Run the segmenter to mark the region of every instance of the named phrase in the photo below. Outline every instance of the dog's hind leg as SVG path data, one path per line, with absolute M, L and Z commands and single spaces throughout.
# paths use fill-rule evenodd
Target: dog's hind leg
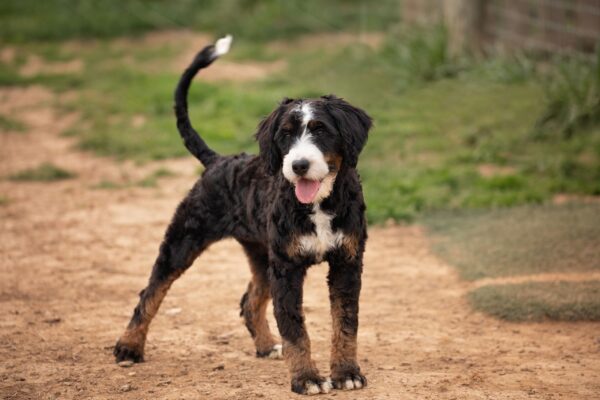
M 251 267 L 252 277 L 247 290 L 242 297 L 240 304 L 241 311 L 240 314 L 244 319 L 245 324 L 253 339 L 255 344 L 257 357 L 264 357 L 278 359 L 282 359 L 282 348 L 281 344 L 277 344 L 272 335 L 266 317 L 266 309 L 271 296 L 268 275 L 268 256 L 266 248 L 260 244 L 242 241 L 240 241 L 248 258 Z
M 209 231 L 210 224 L 200 218 L 191 201 L 187 199 L 180 204 L 170 225 L 167 230 L 152 271 L 147 287 L 140 292 L 140 300 L 125 331 L 116 344 L 114 352 L 117 362 L 128 360 L 139 362 L 143 361 L 145 341 L 149 326 L 169 288 L 174 281 L 189 268 L 198 255 L 216 239 Z

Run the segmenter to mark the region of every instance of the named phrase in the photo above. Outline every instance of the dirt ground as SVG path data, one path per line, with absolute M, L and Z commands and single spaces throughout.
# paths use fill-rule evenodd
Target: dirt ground
M 151 328 L 147 345 L 146 362 L 126 369 L 115 365 L 111 348 L 128 321 L 140 290 L 144 287 L 164 229 L 177 203 L 195 180 L 197 163 L 191 158 L 139 166 L 102 159 L 73 149 L 73 140 L 59 136 L 60 131 L 76 121 L 76 116 L 58 114 L 49 107 L 53 96 L 39 87 L 0 90 L 0 112 L 25 122 L 29 128 L 27 133 L 0 133 L 0 177 L 48 161 L 77 173 L 77 179 L 51 183 L 20 183 L 0 179 L 0 194 L 8 198 L 8 204 L 0 206 L 0 399 L 143 399 L 279 399 L 294 398 L 283 361 L 255 359 L 252 342 L 239 316 L 238 303 L 250 276 L 244 254 L 234 241 L 225 241 L 210 248 L 172 288 Z M 428 239 L 419 225 L 371 229 L 366 256 L 359 329 L 359 358 L 370 385 L 360 392 L 335 391 L 322 398 L 359 399 L 600 399 L 600 323 L 506 323 L 471 311 L 464 297 L 471 284 L 460 281 L 452 268 L 430 254 Z M 305 308 L 315 359 L 323 373 L 328 371 L 330 326 L 325 265 L 313 266 L 306 283 Z M 142 176 L 162 165 L 178 173 L 176 177 L 162 179 L 157 188 L 93 189 L 104 179 L 118 181 Z

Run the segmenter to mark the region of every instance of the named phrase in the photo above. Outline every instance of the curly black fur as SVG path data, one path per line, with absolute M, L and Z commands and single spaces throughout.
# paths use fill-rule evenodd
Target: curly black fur
M 358 302 L 361 284 L 362 256 L 367 238 L 364 200 L 356 166 L 359 154 L 366 142 L 371 120 L 365 112 L 332 95 L 310 100 L 314 106 L 316 119 L 324 133 L 318 139 L 320 147 L 324 152 L 340 159 L 341 163 L 329 167 L 336 176 L 332 191 L 319 205 L 321 211 L 331 215 L 331 230 L 353 240 L 346 245 L 339 245 L 323 254 L 289 250 L 290 243 L 300 236 L 315 233 L 316 227 L 311 218 L 315 212 L 315 206 L 300 203 L 294 195 L 294 187 L 281 173 L 283 157 L 290 148 L 291 138 L 300 129 L 293 108 L 307 100 L 284 99 L 273 112 L 260 123 L 256 135 L 260 150 L 259 156 L 243 154 L 223 156 L 211 150 L 194 129 L 189 121 L 186 98 L 191 81 L 199 70 L 209 65 L 217 58 L 213 46 L 208 46 L 199 53 L 183 74 L 175 92 L 175 110 L 177 125 L 186 146 L 207 168 L 177 208 L 165 235 L 147 287 L 140 294 L 140 300 L 126 332 L 114 348 L 117 361 L 128 359 L 143 360 L 143 349 L 148 326 L 170 284 L 190 266 L 198 255 L 212 243 L 227 237 L 235 238 L 243 245 L 250 257 L 255 253 L 263 256 L 254 258 L 253 274 L 263 274 L 272 295 L 278 328 L 284 342 L 293 346 L 307 339 L 302 308 L 302 286 L 308 266 L 324 260 L 331 264 L 328 279 L 332 304 L 340 304 L 339 324 L 344 340 L 355 340 L 358 323 Z M 294 391 L 304 390 L 297 377 L 317 375 L 316 371 L 295 371 Z M 241 316 L 245 315 L 249 296 L 246 292 L 241 300 Z M 350 360 L 352 374 L 360 371 L 355 360 Z M 247 317 L 246 323 L 253 337 L 255 332 Z M 332 368 L 348 368 L 348 365 L 337 366 L 332 359 Z

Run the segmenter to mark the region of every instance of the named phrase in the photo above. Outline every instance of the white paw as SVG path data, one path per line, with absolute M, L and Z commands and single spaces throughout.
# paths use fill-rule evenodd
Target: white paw
M 267 357 L 270 359 L 283 359 L 282 346 L 281 344 L 277 344 L 275 345 L 274 345 L 271 351 Z
M 215 44 L 215 54 L 217 57 L 225 54 L 229 51 L 232 41 L 232 36 L 230 35 L 226 35 L 226 36 L 217 40 Z
M 350 390 L 356 390 L 364 388 L 367 384 L 367 381 L 365 377 L 357 373 L 358 374 L 347 374 L 344 378 L 335 380 L 333 385 L 335 389 Z
M 305 389 L 306 387 L 305 393 L 308 395 L 314 395 L 322 393 L 325 394 L 329 393 L 333 388 L 333 386 L 330 380 L 329 379 L 319 384 L 310 381 L 305 384 Z
M 363 386 L 360 380 L 356 379 L 352 380 L 351 379 L 347 379 L 344 384 L 344 389 L 346 390 L 361 389 Z
M 322 393 L 329 393 L 333 388 L 333 384 L 330 378 L 327 378 L 327 380 L 321 384 L 321 389 Z

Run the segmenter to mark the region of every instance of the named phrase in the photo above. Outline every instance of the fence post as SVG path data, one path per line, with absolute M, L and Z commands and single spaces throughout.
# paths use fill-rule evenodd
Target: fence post
M 483 6 L 484 0 L 442 0 L 444 23 L 448 33 L 448 49 L 451 55 L 455 56 L 467 52 L 477 53 L 482 49 Z

